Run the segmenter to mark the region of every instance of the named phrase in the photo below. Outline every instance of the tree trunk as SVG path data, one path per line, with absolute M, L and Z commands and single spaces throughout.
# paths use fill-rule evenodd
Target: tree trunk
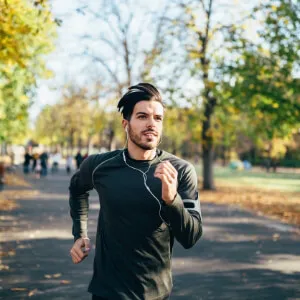
M 115 132 L 114 129 L 110 128 L 109 133 L 109 150 L 111 151 L 115 150 L 116 146 L 115 136 Z
M 214 155 L 213 146 L 213 137 L 211 129 L 211 117 L 213 114 L 214 107 L 216 104 L 216 99 L 209 96 L 209 92 L 207 89 L 206 96 L 207 100 L 205 104 L 205 109 L 204 114 L 205 118 L 203 122 L 202 134 L 203 150 L 202 154 L 203 162 L 203 190 L 215 190 L 214 180 L 213 173 L 213 159 Z
M 92 140 L 92 135 L 90 135 L 88 136 L 87 145 L 88 153 L 91 153 L 92 151 L 92 145 L 93 147 Z
M 221 156 L 222 154 L 222 166 L 225 167 L 227 163 L 227 153 L 226 149 L 227 150 L 225 145 L 222 145 L 221 148 L 222 152 Z
M 172 154 L 177 155 L 177 146 L 175 141 L 173 141 L 172 144 Z
M 109 147 L 110 151 L 112 151 L 116 150 L 116 140 L 113 136 L 110 140 Z
M 208 147 L 203 147 L 203 152 L 202 156 L 203 160 L 203 189 L 206 190 L 215 190 L 213 172 L 213 150 L 212 145 Z

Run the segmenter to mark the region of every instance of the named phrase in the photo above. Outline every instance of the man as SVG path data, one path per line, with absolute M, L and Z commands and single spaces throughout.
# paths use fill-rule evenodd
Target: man
M 41 171 L 41 176 L 47 176 L 48 170 L 48 155 L 46 151 L 43 151 L 43 152 L 40 157 Z
M 28 174 L 30 171 L 29 166 L 30 168 L 30 162 L 32 158 L 32 156 L 30 155 L 28 150 L 26 148 L 26 151 L 24 157 L 23 170 L 24 174 Z
M 52 174 L 57 173 L 59 169 L 59 165 L 61 161 L 62 157 L 61 153 L 57 150 L 56 150 L 52 156 L 52 168 L 51 170 Z
M 197 177 L 193 166 L 187 162 L 157 148 L 162 136 L 164 107 L 160 93 L 154 86 L 146 83 L 141 83 L 131 87 L 118 103 L 118 107 L 123 116 L 122 124 L 126 132 L 128 145 L 127 149 L 89 156 L 82 164 L 79 171 L 72 177 L 70 185 L 70 205 L 73 222 L 73 233 L 75 241 L 70 253 L 74 263 L 79 263 L 88 255 L 90 244 L 87 233 L 88 199 L 88 191 L 95 188 L 99 195 L 101 208 L 99 215 L 94 266 L 94 272 L 88 291 L 93 294 L 93 299 L 167 299 L 170 295 L 172 287 L 171 264 L 171 257 L 174 238 L 186 248 L 192 247 L 202 235 L 202 222 L 197 190 Z
M 78 151 L 75 157 L 76 162 L 76 166 L 78 170 L 79 169 L 81 164 L 83 160 L 83 158 L 80 151 Z

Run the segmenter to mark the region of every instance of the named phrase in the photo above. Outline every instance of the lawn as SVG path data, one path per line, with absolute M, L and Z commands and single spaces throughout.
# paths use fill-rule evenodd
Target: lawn
M 257 169 L 249 170 L 232 170 L 229 168 L 216 166 L 214 169 L 214 173 L 217 184 L 222 183 L 232 186 L 243 187 L 241 186 L 256 188 L 270 191 L 295 192 L 300 192 L 300 172 L 296 173 L 280 172 L 274 173 L 272 172 L 268 173 L 262 170 Z M 200 178 L 202 177 L 202 168 L 200 165 L 196 165 L 196 170 Z
M 213 192 L 211 191 L 200 191 L 201 201 L 205 202 L 221 204 L 234 204 L 254 211 L 261 214 L 274 218 L 279 219 L 284 222 L 293 224 L 300 225 L 300 172 L 289 172 L 267 173 L 258 169 L 248 171 L 244 170 L 238 171 L 223 167 L 215 167 L 215 182 L 217 190 Z M 200 189 L 202 184 L 202 171 L 201 166 L 196 166 L 196 170 L 199 176 L 199 183 Z

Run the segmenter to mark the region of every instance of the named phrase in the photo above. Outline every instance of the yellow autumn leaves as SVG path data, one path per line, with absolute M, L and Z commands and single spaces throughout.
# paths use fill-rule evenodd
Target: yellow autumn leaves
M 31 100 L 29 96 L 34 89 L 37 79 L 43 77 L 48 79 L 51 73 L 45 66 L 45 55 L 51 52 L 54 48 L 54 40 L 56 37 L 56 23 L 49 9 L 48 1 L 8 0 L 0 0 L 0 105 L 0 141 L 11 141 L 23 135 L 27 129 L 28 109 Z

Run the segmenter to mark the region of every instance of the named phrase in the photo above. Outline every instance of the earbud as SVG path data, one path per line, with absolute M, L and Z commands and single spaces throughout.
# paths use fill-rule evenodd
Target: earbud
M 128 126 L 126 124 L 125 129 L 125 130 L 128 135 Z

